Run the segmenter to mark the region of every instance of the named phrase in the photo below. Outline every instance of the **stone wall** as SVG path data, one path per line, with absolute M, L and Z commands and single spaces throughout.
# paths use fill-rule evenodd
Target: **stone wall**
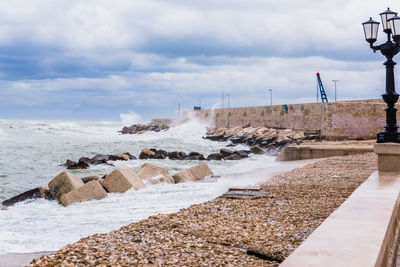
M 248 124 L 254 127 L 264 126 L 274 128 L 286 128 L 295 130 L 312 131 L 319 131 L 329 139 L 335 139 L 343 137 L 350 138 L 375 138 L 377 133 L 380 132 L 385 124 L 385 110 L 386 104 L 381 100 L 359 100 L 357 101 L 348 101 L 328 103 L 317 103 L 261 106 L 247 107 L 189 111 L 184 112 L 183 117 L 196 117 L 202 120 L 208 121 L 212 126 L 219 127 L 231 127 L 244 126 Z

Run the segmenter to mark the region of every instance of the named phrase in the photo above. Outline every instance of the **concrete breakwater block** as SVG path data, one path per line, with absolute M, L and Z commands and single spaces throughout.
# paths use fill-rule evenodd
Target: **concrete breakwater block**
M 86 201 L 96 199 L 101 199 L 107 197 L 107 193 L 106 192 L 101 185 L 97 180 L 93 180 L 89 182 L 78 188 L 63 195 L 59 201 L 61 205 L 67 206 L 73 203 Z
M 59 201 L 63 195 L 71 191 L 75 190 L 84 185 L 84 183 L 81 178 L 71 173 L 64 171 L 50 181 L 48 185 L 51 195 L 57 200 Z
M 206 163 L 201 163 L 199 164 L 194 166 L 188 169 L 192 174 L 195 178 L 197 180 L 201 180 L 208 176 L 212 176 L 213 174 L 213 173 L 210 169 Z
M 189 170 L 183 170 L 173 175 L 174 182 L 177 183 L 185 182 L 190 181 L 195 181 L 196 179 L 193 175 Z
M 152 164 L 146 163 L 142 165 L 142 166 L 137 172 L 137 174 L 142 180 L 146 180 L 153 184 L 161 182 L 174 183 L 175 183 L 173 178 L 170 175 L 167 169 Z
M 122 169 L 117 169 L 108 174 L 102 183 L 108 192 L 118 192 L 122 193 L 127 191 L 133 187 L 136 190 L 146 187 L 144 183 L 136 173 L 132 170 L 128 168 L 120 168 Z
M 201 163 L 199 164 L 194 166 L 186 170 L 181 171 L 173 175 L 173 178 L 176 184 L 177 183 L 189 181 L 196 181 L 201 180 L 208 176 L 212 176 L 213 172 L 211 171 L 206 163 Z

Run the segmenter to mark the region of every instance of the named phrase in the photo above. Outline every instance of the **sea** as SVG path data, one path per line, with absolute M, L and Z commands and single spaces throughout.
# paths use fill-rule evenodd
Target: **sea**
M 132 190 L 125 193 L 110 193 L 105 199 L 76 203 L 64 208 L 55 201 L 42 199 L 25 201 L 10 207 L 5 211 L 0 211 L 0 254 L 11 253 L 26 253 L 42 251 L 55 251 L 84 237 L 97 233 L 104 233 L 116 230 L 125 225 L 145 219 L 152 215 L 176 212 L 191 205 L 214 199 L 227 191 L 230 186 L 252 186 L 266 181 L 275 174 L 302 166 L 305 162 L 276 162 L 274 156 L 264 155 L 252 155 L 251 157 L 237 161 L 206 161 L 215 176 L 201 181 L 176 184 L 165 184 L 147 185 L 144 189 L 137 191 Z M 97 154 L 109 154 L 129 152 L 137 157 L 143 148 L 154 148 L 169 151 L 199 152 L 205 155 L 218 151 L 229 144 L 228 142 L 216 142 L 204 139 L 208 125 L 193 119 L 163 132 L 149 132 L 133 135 L 123 135 L 118 132 L 127 123 L 123 120 L 114 122 L 104 121 L 56 121 L 34 120 L 0 120 L 0 202 L 21 193 L 39 186 L 47 187 L 50 180 L 66 169 L 63 165 L 68 158 L 76 161 L 82 156 L 91 157 Z M 95 175 L 102 176 L 117 168 L 126 168 L 138 169 L 146 162 L 167 168 L 171 174 L 198 164 L 200 161 L 154 160 L 113 161 L 115 166 L 97 165 L 84 170 L 70 170 L 80 177 Z M 244 145 L 238 145 L 232 149 L 249 149 Z

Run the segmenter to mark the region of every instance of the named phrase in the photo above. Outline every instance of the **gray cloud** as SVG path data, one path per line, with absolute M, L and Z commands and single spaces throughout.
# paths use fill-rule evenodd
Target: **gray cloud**
M 221 90 L 231 93 L 231 105 L 236 106 L 265 104 L 268 89 L 273 88 L 274 102 L 278 104 L 315 101 L 315 73 L 320 71 L 327 84 L 333 86 L 331 79 L 338 79 L 339 99 L 368 98 L 377 98 L 380 93 L 377 89 L 383 87 L 384 70 L 381 64 L 383 56 L 372 53 L 364 40 L 361 23 L 372 15 L 378 20 L 377 14 L 393 1 L 376 2 L 356 0 L 352 1 L 266 0 L 245 1 L 240 0 L 202 1 L 173 0 L 169 1 L 138 0 L 102 1 L 98 0 L 78 1 L 62 1 L 39 0 L 32 3 L 20 0 L 2 3 L 0 10 L 0 112 L 5 117 L 22 117 L 27 114 L 42 116 L 47 114 L 75 118 L 100 118 L 118 119 L 121 111 L 133 110 L 145 117 L 174 115 L 177 103 L 181 102 L 183 107 L 190 108 L 201 100 L 208 108 L 219 101 Z M 400 6 L 392 5 L 394 11 Z M 61 110 L 68 110 L 67 115 Z

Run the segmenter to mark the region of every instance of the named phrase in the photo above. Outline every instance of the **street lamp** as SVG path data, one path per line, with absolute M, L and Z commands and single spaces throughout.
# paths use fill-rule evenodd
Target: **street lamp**
M 378 30 L 379 26 L 379 22 L 373 21 L 371 17 L 367 22 L 362 23 L 366 41 L 370 44 L 370 48 L 375 52 L 379 50 L 387 59 L 383 64 L 386 66 L 386 91 L 382 96 L 383 100 L 387 103 L 386 114 L 386 124 L 383 131 L 377 134 L 377 143 L 395 142 L 400 144 L 400 135 L 397 124 L 395 103 L 398 101 L 399 95 L 395 92 L 394 73 L 394 66 L 396 63 L 391 59 L 400 51 L 400 17 L 397 16 L 397 13 L 392 11 L 388 8 L 385 12 L 380 13 L 383 26 L 383 30 L 387 35 L 387 41 L 381 45 L 375 46 L 373 44 L 377 39 Z
M 337 86 L 336 88 L 337 82 L 340 80 L 332 80 L 334 83 L 335 87 L 334 91 L 335 90 L 334 95 L 335 103 L 337 100 Z
M 270 104 L 272 107 L 272 89 L 268 89 L 270 94 Z

